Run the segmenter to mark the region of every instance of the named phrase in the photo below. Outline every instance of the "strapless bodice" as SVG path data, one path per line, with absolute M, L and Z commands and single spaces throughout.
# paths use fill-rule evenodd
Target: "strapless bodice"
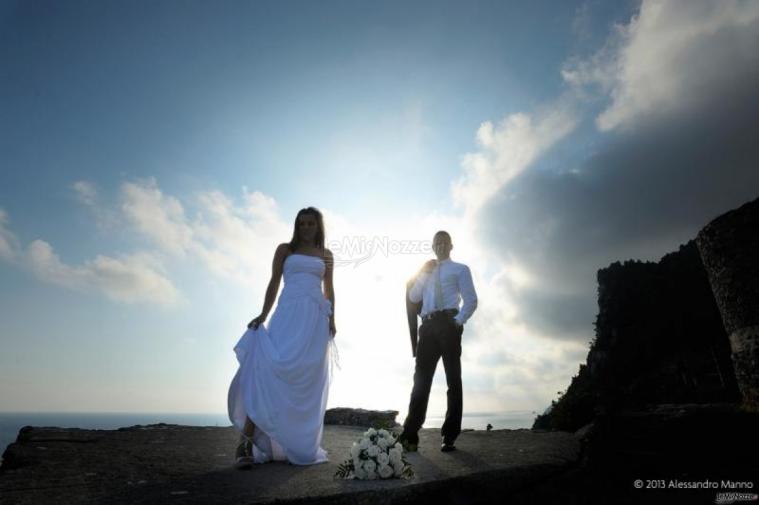
M 321 287 L 321 282 L 326 268 L 323 259 L 319 257 L 295 253 L 291 253 L 285 260 L 283 267 L 284 287 L 279 298 L 279 304 L 305 296 L 313 298 L 319 305 L 321 310 L 327 314 L 331 314 L 331 303 L 324 297 Z

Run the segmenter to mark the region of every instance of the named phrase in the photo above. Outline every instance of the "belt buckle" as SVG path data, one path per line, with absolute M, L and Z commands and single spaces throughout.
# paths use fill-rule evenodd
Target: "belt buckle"
M 433 311 L 426 315 L 423 319 L 423 321 L 428 321 L 433 319 L 437 317 L 439 317 L 450 314 L 451 309 L 443 309 L 441 310 Z

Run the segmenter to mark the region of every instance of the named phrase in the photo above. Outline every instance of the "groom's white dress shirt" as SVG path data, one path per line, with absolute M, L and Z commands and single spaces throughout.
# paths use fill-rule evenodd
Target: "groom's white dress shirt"
M 409 298 L 413 303 L 423 302 L 421 313 L 422 317 L 437 310 L 450 309 L 460 309 L 458 313 L 454 318 L 458 324 L 463 325 L 473 313 L 477 306 L 477 298 L 469 267 L 461 263 L 455 262 L 448 258 L 439 262 L 431 272 L 419 274 L 413 286 L 409 292 Z M 435 308 L 435 288 L 437 275 L 440 274 L 440 285 L 442 292 L 442 302 L 439 307 Z M 463 305 L 459 308 L 459 304 L 463 298 Z

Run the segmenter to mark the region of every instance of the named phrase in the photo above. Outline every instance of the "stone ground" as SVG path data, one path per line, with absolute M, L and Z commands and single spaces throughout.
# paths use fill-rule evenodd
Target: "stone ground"
M 255 466 L 247 471 L 233 468 L 234 453 L 238 437 L 234 428 L 198 427 L 159 424 L 110 430 L 90 430 L 51 428 L 24 428 L 16 442 L 8 447 L 0 471 L 0 505 L 33 505 L 88 503 L 117 504 L 156 504 L 171 503 L 196 504 L 313 503 L 411 503 L 434 500 L 440 503 L 501 503 L 508 495 L 522 503 L 565 473 L 579 459 L 580 443 L 572 433 L 517 430 L 470 431 L 462 433 L 456 443 L 458 450 L 450 453 L 440 452 L 439 430 L 421 430 L 419 451 L 407 455 L 416 475 L 408 480 L 361 481 L 333 479 L 338 464 L 347 457 L 350 445 L 362 434 L 365 428 L 326 425 L 322 445 L 329 452 L 330 461 L 324 464 L 302 467 L 279 462 Z

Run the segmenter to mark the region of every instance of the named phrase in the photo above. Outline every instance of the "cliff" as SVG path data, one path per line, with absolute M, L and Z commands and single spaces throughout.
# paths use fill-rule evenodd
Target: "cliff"
M 563 395 L 553 403 L 548 413 L 537 417 L 533 428 L 582 432 L 582 459 L 576 470 L 576 480 L 595 484 L 593 503 L 603 503 L 602 496 L 620 503 L 719 503 L 718 492 L 737 491 L 722 484 L 739 481 L 748 486 L 738 490 L 751 494 L 754 501 L 759 483 L 759 439 L 754 432 L 759 424 L 759 204 L 759 198 L 714 219 L 699 232 L 697 237 L 655 263 L 636 261 L 616 262 L 598 272 L 598 313 L 595 323 L 595 336 L 585 361 Z M 671 492 L 670 488 L 648 488 L 648 483 L 700 482 L 717 485 L 705 490 Z M 641 479 L 646 489 L 639 490 L 630 486 Z
M 198 427 L 159 424 L 124 428 L 117 430 L 92 430 L 28 427 L 22 429 L 16 442 L 7 448 L 0 472 L 0 503 L 24 505 L 65 504 L 152 504 L 175 503 L 191 504 L 314 503 L 492 503 L 507 498 L 516 503 L 563 503 L 564 476 L 579 457 L 579 440 L 570 433 L 537 433 L 527 430 L 466 431 L 457 440 L 458 451 L 447 453 L 440 452 L 439 430 L 421 430 L 419 452 L 407 455 L 416 475 L 408 480 L 358 481 L 333 479 L 338 464 L 348 456 L 350 446 L 364 431 L 365 427 L 325 425 L 323 444 L 331 460 L 325 464 L 303 467 L 280 463 L 257 465 L 249 470 L 237 470 L 232 466 L 238 435 L 234 428 Z
M 621 409 L 639 409 L 659 404 L 736 402 L 740 397 L 731 359 L 731 352 L 726 332 L 695 242 L 690 241 L 675 252 L 666 255 L 657 263 L 636 261 L 616 262 L 597 272 L 599 310 L 595 323 L 595 336 L 586 359 L 563 396 L 554 404 L 550 414 L 536 421 L 536 427 L 573 431 L 592 421 L 596 415 Z

